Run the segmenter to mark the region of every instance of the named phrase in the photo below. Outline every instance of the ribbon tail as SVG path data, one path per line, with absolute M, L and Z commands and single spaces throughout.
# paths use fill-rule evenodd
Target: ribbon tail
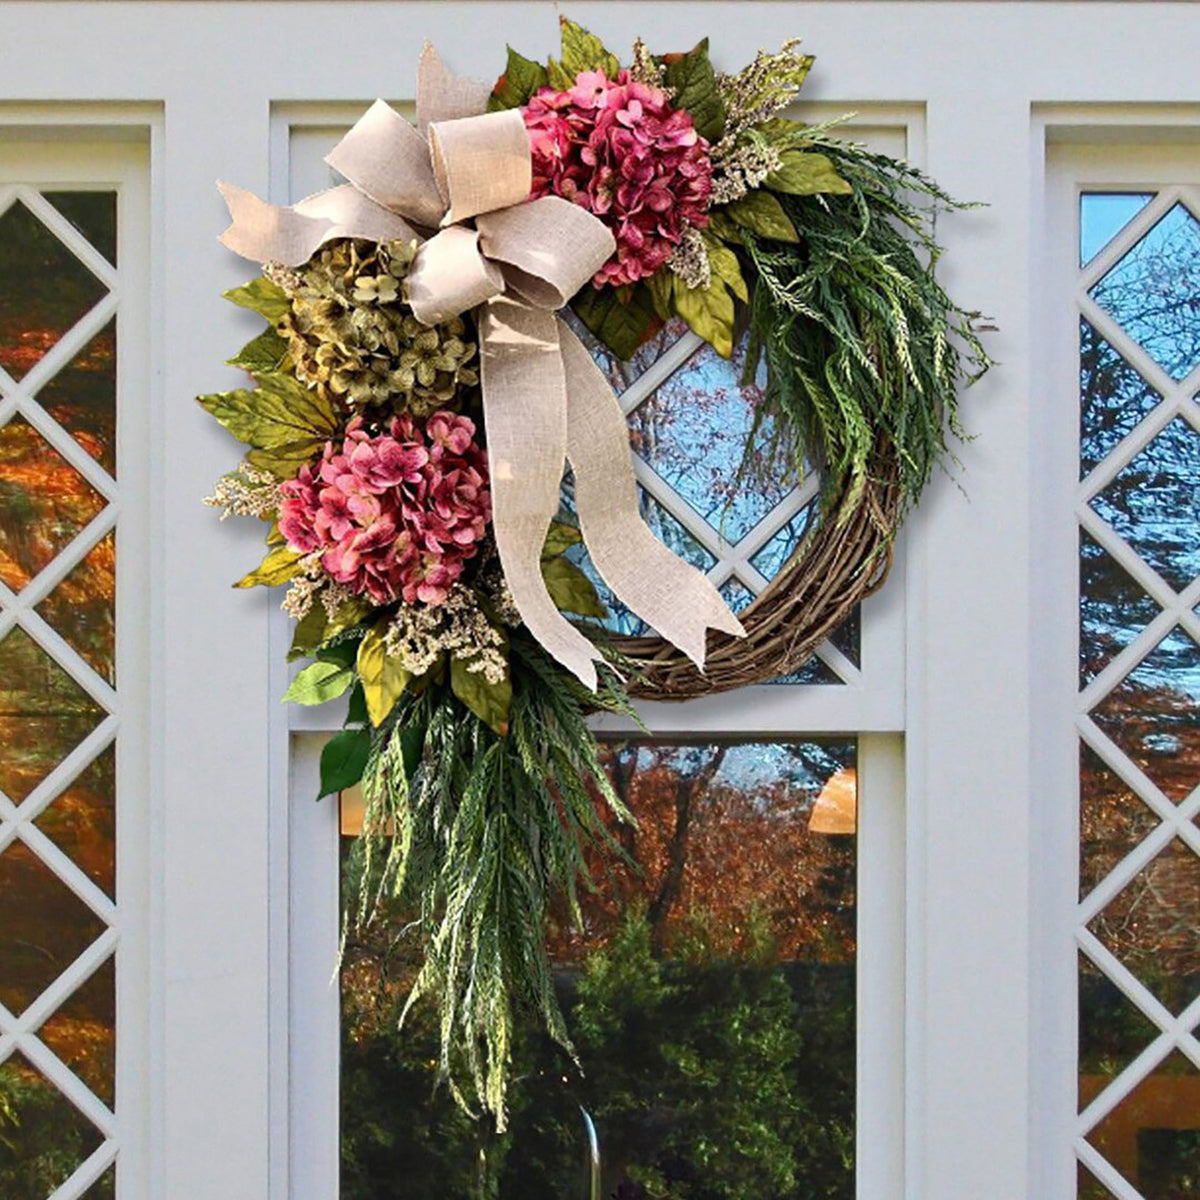
M 734 636 L 745 636 L 745 631 L 707 576 L 680 559 L 656 538 L 640 515 L 625 418 L 607 380 L 577 337 L 560 321 L 560 345 L 566 380 L 568 425 L 567 452 L 574 473 L 576 506 L 585 545 L 597 571 L 621 602 L 685 654 L 703 671 L 708 628 L 713 628 Z
M 519 613 L 531 634 L 554 658 L 594 691 L 597 684 L 595 662 L 601 658 L 589 640 L 561 615 L 549 595 L 541 571 L 541 555 L 550 521 L 557 511 L 568 437 L 567 398 L 556 316 L 507 297 L 497 297 L 480 309 L 481 362 L 495 535 L 503 572 Z

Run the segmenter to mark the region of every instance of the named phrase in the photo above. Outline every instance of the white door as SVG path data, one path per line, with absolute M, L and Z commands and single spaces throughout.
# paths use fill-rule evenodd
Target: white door
M 826 866 L 827 967 L 855 1029 L 819 1059 L 844 1086 L 783 1089 L 843 1139 L 841 1168 L 818 1177 L 837 1156 L 794 1137 L 777 1157 L 803 1166 L 792 1193 L 918 1200 L 1182 1200 L 1197 1178 L 1197 779 L 1196 348 L 1200 133 L 1196 11 L 1184 3 L 578 3 L 566 11 L 613 43 L 685 48 L 707 34 L 722 66 L 799 34 L 819 60 L 805 90 L 812 114 L 855 112 L 861 135 L 928 168 L 953 194 L 989 205 L 941 221 L 946 285 L 992 318 L 997 369 L 967 400 L 962 473 L 935 481 L 907 529 L 889 588 L 863 607 L 860 638 L 836 637 L 802 681 L 645 713 L 655 744 L 612 750 L 614 766 L 648 805 L 664 779 L 704 809 L 698 844 L 719 866 L 750 872 L 755 855 L 730 848 L 728 815 L 790 797 L 794 886 L 772 890 L 794 980 L 821 958 L 809 934 Z M 462 74 L 497 75 L 506 41 L 532 55 L 552 50 L 556 10 L 543 3 L 0 3 L 0 908 L 0 1126 L 0 1175 L 15 1200 L 332 1200 L 371 1188 L 366 1135 L 338 1117 L 342 1088 L 375 1086 L 344 1071 L 336 981 L 338 811 L 311 801 L 314 754 L 338 717 L 284 710 L 286 628 L 270 599 L 228 589 L 255 557 L 254 531 L 220 524 L 199 503 L 234 452 L 190 398 L 237 380 L 222 364 L 246 330 L 219 292 L 245 279 L 245 265 L 214 242 L 225 221 L 213 180 L 227 178 L 283 203 L 322 185 L 321 155 L 375 95 L 405 104 L 426 36 Z M 731 593 L 759 587 L 806 494 L 766 497 L 724 541 L 692 488 L 705 464 L 677 446 L 674 461 L 642 472 L 668 526 Z M 649 420 L 687 394 L 689 346 L 677 342 L 624 392 L 634 420 Z M 433 1126 L 387 1127 L 378 1136 L 430 1142 Z M 384 1153 L 376 1193 L 403 1195 Z M 342 1162 L 339 1128 L 360 1154 Z

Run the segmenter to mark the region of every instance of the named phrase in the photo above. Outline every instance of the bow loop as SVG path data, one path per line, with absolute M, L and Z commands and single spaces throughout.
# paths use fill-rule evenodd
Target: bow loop
M 375 202 L 424 226 L 437 227 L 446 209 L 436 178 L 426 141 L 409 122 L 382 100 L 377 100 L 326 157 L 325 161 Z
M 532 172 L 529 139 L 521 114 L 515 109 L 431 124 L 428 129 L 430 157 L 437 186 L 448 208 L 442 220 L 443 226 L 458 223 L 486 212 L 522 205 L 528 198 L 532 187 Z
M 504 265 L 504 277 L 512 289 L 535 306 L 547 309 L 560 309 L 583 287 L 615 251 L 615 239 L 604 225 L 583 208 L 557 196 L 547 196 L 519 205 L 478 215 L 476 222 L 484 255 Z

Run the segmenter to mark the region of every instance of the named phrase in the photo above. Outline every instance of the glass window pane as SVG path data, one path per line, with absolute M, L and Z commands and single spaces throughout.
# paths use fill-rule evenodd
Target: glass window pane
M 1150 229 L 1090 291 L 1093 297 L 1172 379 L 1183 380 L 1200 361 L 1200 323 L 1196 319 L 1194 300 L 1200 293 L 1200 222 L 1182 203 L 1178 203 Z
M 100 1133 L 79 1111 L 24 1055 L 17 1051 L 0 1064 L 0 1194 L 7 1200 L 46 1200 L 99 1147 L 103 1139 Z M 103 1200 L 112 1199 L 102 1191 Z
M 0 366 L 18 381 L 106 294 L 107 289 L 25 204 L 18 200 L 0 215 Z
M 1200 1132 L 1197 1128 L 1197 1115 L 1200 1111 L 1200 1076 L 1192 1063 L 1176 1050 L 1130 1093 L 1088 1135 L 1088 1140 L 1146 1200 L 1189 1200 L 1196 1195 L 1196 1185 L 1200 1178 Z M 1081 1198 L 1095 1193 L 1080 1192 Z
M 103 465 L 110 475 L 116 476 L 116 323 L 114 319 L 69 363 L 57 372 L 37 394 L 37 400 L 53 419 L 71 434 L 88 453 Z
M 1085 193 L 1080 198 L 1080 262 L 1083 266 L 1090 262 L 1153 197 L 1153 193 Z
M 616 831 L 633 864 L 595 872 L 600 890 L 585 898 L 582 925 L 559 916 L 549 931 L 560 993 L 582 1058 L 583 1074 L 532 1030 L 520 1039 L 511 1131 L 497 1138 L 457 1113 L 448 1097 L 433 1092 L 436 1034 L 424 1011 L 402 1036 L 395 1033 L 395 1007 L 412 975 L 398 935 L 402 914 L 350 951 L 343 977 L 342 1200 L 435 1196 L 455 1200 L 493 1194 L 503 1197 L 586 1197 L 584 1111 L 595 1124 L 601 1148 L 603 1197 L 750 1197 L 777 1200 L 817 1196 L 848 1200 L 854 1195 L 856 752 L 855 742 L 673 742 L 633 740 L 605 746 L 606 770 L 640 823 Z

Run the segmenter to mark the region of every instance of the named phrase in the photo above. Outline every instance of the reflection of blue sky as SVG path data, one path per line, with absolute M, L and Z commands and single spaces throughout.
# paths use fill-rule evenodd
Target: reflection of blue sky
M 1096 541 L 1081 531 L 1080 558 L 1080 685 L 1084 685 L 1135 638 L 1159 613 L 1159 607 Z
M 1180 381 L 1200 362 L 1200 223 L 1183 204 L 1177 204 L 1149 230 L 1092 289 L 1091 296 L 1133 337 L 1168 374 Z
M 1095 329 L 1088 321 L 1082 319 L 1080 334 L 1080 478 L 1084 477 L 1102 461 L 1162 399 Z
M 1176 591 L 1184 589 L 1200 572 L 1200 526 L 1196 520 L 1200 509 L 1200 434 L 1181 418 L 1176 418 L 1118 473 L 1114 481 L 1092 500 L 1092 506 Z
M 703 346 L 629 417 L 633 448 L 703 518 L 729 541 L 739 541 L 788 494 L 792 485 L 783 481 L 786 464 L 769 462 L 770 422 L 763 422 L 755 438 L 749 478 L 739 478 L 765 376 L 765 367 L 761 367 L 755 383 L 743 388 L 740 382 L 745 353 L 745 338 L 729 361 L 720 358 L 708 345 Z
M 753 566 L 768 580 L 773 579 L 795 549 L 806 530 L 815 510 L 816 501 L 813 501 L 798 513 L 771 538 L 750 560 Z
M 828 779 L 840 768 L 856 766 L 856 743 L 852 740 L 813 742 L 758 742 L 731 744 L 710 786 L 732 787 L 750 794 L 771 789 L 782 783 L 795 789 L 803 798 L 803 808 L 808 809 Z M 657 761 L 664 761 L 672 770 L 685 777 L 697 774 L 709 764 L 715 751 L 713 744 L 655 744 L 654 748 L 633 743 L 625 753 L 638 753 L 637 770 L 648 770 Z
M 672 345 L 687 333 L 687 325 L 680 317 L 673 318 L 641 345 L 629 360 L 621 360 L 587 329 L 570 308 L 564 308 L 559 314 L 589 351 L 594 360 L 604 373 L 614 391 L 619 395 L 634 382 Z
M 1087 193 L 1080 197 L 1080 263 L 1085 266 L 1153 198 L 1153 194 L 1139 193 Z

